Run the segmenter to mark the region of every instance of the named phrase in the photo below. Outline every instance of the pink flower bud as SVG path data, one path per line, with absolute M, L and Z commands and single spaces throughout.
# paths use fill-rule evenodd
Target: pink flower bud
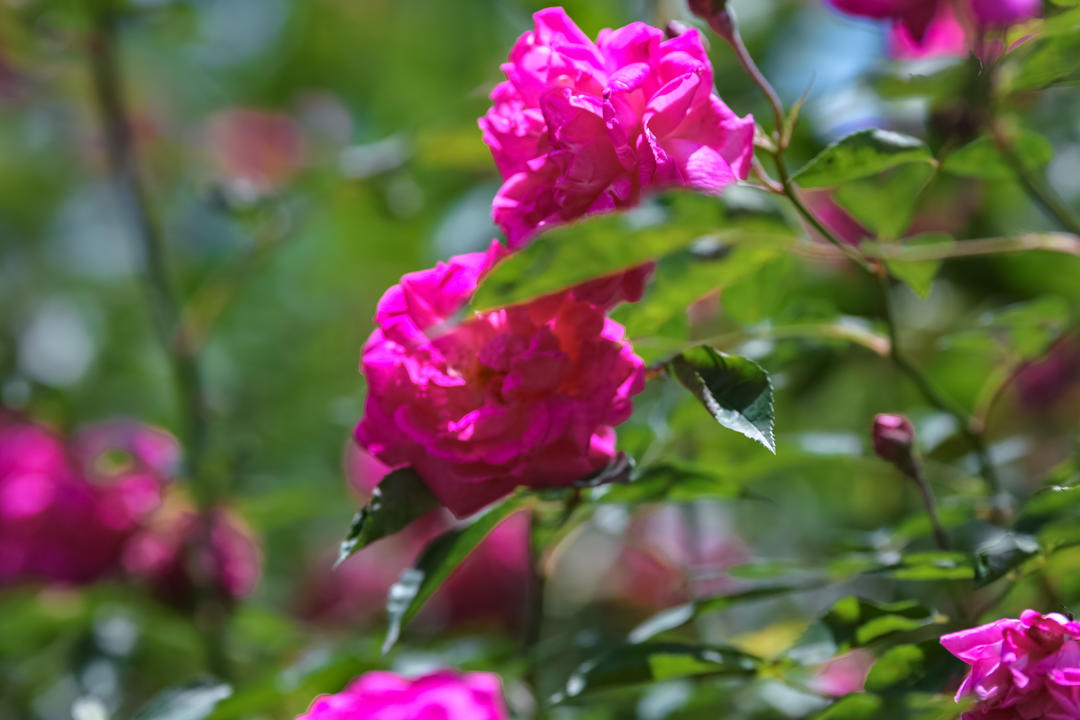
M 909 420 L 901 414 L 878 414 L 875 418 L 873 426 L 872 437 L 875 455 L 894 464 L 904 472 L 910 474 L 913 464 L 913 452 L 915 437 L 915 431 Z

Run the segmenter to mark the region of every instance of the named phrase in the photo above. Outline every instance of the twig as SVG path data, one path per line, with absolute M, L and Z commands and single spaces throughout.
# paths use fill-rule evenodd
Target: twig
M 1022 160 L 1017 154 L 1012 143 L 1000 125 L 995 125 L 992 130 L 993 139 L 999 151 L 1009 165 L 1017 179 L 1033 201 L 1041 207 L 1064 228 L 1075 235 L 1080 235 L 1080 222 L 1073 216 L 1053 190 L 1025 166 Z
M 957 423 L 960 431 L 974 451 L 979 465 L 979 471 L 991 492 L 996 496 L 1001 492 L 1001 485 L 981 433 L 974 428 L 971 420 L 961 408 L 955 406 L 936 390 L 925 375 L 906 358 L 899 349 L 898 329 L 892 304 L 888 276 L 882 272 L 878 274 L 881 285 L 885 309 L 884 313 L 890 339 L 890 355 L 894 364 L 909 378 L 928 402 L 939 410 L 953 417 Z
M 140 173 L 134 138 L 124 97 L 117 53 L 117 18 L 110 4 L 86 0 L 93 26 L 89 50 L 90 64 L 112 179 L 122 210 L 128 218 L 145 263 L 144 282 L 155 327 L 171 364 L 182 411 L 186 464 L 200 509 L 198 543 L 205 548 L 211 547 L 210 531 L 216 492 L 205 473 L 204 462 L 207 439 L 207 417 L 203 382 L 197 355 L 187 337 L 182 333 L 180 305 L 168 274 L 164 239 L 154 215 Z M 216 597 L 212 578 L 201 578 L 200 605 L 196 614 L 204 623 L 203 632 L 211 668 L 217 675 L 227 675 L 223 640 L 227 610 Z

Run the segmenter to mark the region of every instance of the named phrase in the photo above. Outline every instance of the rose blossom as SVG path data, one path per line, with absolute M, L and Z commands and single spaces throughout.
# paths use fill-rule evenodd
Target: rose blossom
M 1045 615 L 1026 609 L 1019 619 L 1006 619 L 943 636 L 940 640 L 946 649 L 971 667 L 957 694 L 957 700 L 969 696 L 978 701 L 974 709 L 962 715 L 962 720 L 1073 720 L 1080 717 L 1080 623 L 1056 613 Z
M 0 412 L 0 583 L 33 582 L 80 584 L 98 580 L 117 568 L 124 542 L 160 500 L 162 480 L 118 469 L 112 474 L 87 472 L 76 460 L 85 458 L 78 443 L 72 453 L 63 438 L 38 425 Z
M 414 679 L 408 679 L 392 673 L 375 671 L 361 676 L 340 693 L 318 697 L 314 700 L 306 713 L 296 720 L 401 720 L 426 718 L 444 720 L 508 720 L 509 716 L 501 696 L 501 684 L 497 675 L 486 673 L 473 673 L 461 674 L 450 671 L 443 671 Z
M 483 274 L 508 252 L 495 241 L 486 252 L 458 256 L 429 270 L 407 274 L 380 299 L 375 317 L 376 328 L 363 349 L 362 370 L 369 385 L 364 415 L 355 432 L 358 443 L 390 467 L 413 466 L 443 504 L 461 518 L 522 485 L 539 488 L 568 485 L 601 469 L 615 457 L 615 426 L 627 419 L 632 411 L 631 397 L 644 388 L 644 364 L 624 339 L 624 328 L 606 316 L 603 307 L 582 300 L 572 291 L 564 291 L 517 306 L 482 313 L 450 329 L 446 327 L 468 301 Z
M 692 29 L 666 41 L 662 30 L 640 23 L 601 32 L 594 44 L 560 8 L 549 8 L 534 14 L 535 28 L 519 38 L 502 68 L 507 78 L 491 92 L 492 107 L 478 122 L 504 180 L 493 205 L 493 220 L 506 232 L 512 250 L 523 246 L 538 228 L 591 214 L 635 205 L 643 191 L 679 185 L 714 193 L 747 176 L 753 152 L 753 117 L 738 118 L 713 92 L 712 68 L 698 33 Z

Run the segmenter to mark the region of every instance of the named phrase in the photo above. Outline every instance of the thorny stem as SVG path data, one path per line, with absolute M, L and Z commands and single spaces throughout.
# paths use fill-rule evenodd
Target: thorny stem
M 526 652 L 532 654 L 527 679 L 533 691 L 536 708 L 534 717 L 538 720 L 547 717 L 546 700 L 542 695 L 537 664 L 537 651 L 542 635 L 544 616 L 544 598 L 546 590 L 545 569 L 543 563 L 543 548 L 539 547 L 535 537 L 538 527 L 543 521 L 539 511 L 533 510 L 530 515 L 529 540 L 530 562 L 530 583 L 531 593 L 524 642 Z M 571 513 L 572 508 L 565 511 L 564 518 Z
M 926 479 L 920 462 L 916 461 L 913 465 L 913 470 L 911 476 L 919 489 L 928 516 L 931 524 L 935 541 L 940 549 L 945 552 L 949 552 L 952 547 L 941 523 L 933 493 Z
M 186 464 L 200 510 L 197 544 L 209 557 L 211 545 L 210 532 L 215 491 L 205 472 L 204 463 L 207 440 L 207 418 L 204 388 L 197 355 L 182 329 L 180 305 L 168 274 L 164 238 L 152 211 L 148 194 L 141 177 L 134 138 L 124 97 L 117 51 L 117 17 L 108 3 L 88 0 L 87 4 L 93 24 L 89 53 L 93 84 L 104 134 L 108 164 L 122 212 L 128 217 L 145 266 L 143 279 L 156 331 L 171 364 L 183 418 Z M 223 644 L 227 610 L 216 596 L 211 578 L 196 578 L 202 580 L 196 622 L 201 624 L 211 670 L 223 677 L 226 673 L 226 661 Z
M 778 95 L 756 65 L 743 42 L 731 13 L 725 10 L 709 21 L 712 29 L 729 43 L 743 68 L 765 96 L 771 107 L 776 125 L 773 139 L 775 146 L 772 156 L 776 165 L 780 189 L 803 218 L 825 239 L 865 271 L 881 278 L 890 338 L 890 356 L 894 364 L 909 377 L 924 396 L 932 405 L 956 418 L 962 433 L 974 450 L 978 459 L 981 474 L 991 491 L 996 495 L 1000 492 L 1000 483 L 989 457 L 982 434 L 975 431 L 969 418 L 960 410 L 954 407 L 937 392 L 922 373 L 906 359 L 899 349 L 895 322 L 890 304 L 887 272 L 881 262 L 872 262 L 860 251 L 837 238 L 802 201 L 788 171 L 784 158 L 784 138 L 790 134 L 786 132 L 784 111 Z M 759 165 L 754 165 L 767 187 L 775 184 L 764 174 Z

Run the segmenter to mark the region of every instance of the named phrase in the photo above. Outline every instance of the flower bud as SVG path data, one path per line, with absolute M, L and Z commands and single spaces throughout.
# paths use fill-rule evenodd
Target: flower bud
M 727 0 L 688 0 L 689 8 L 693 14 L 705 20 L 713 31 L 724 37 L 729 36 L 733 28 L 734 19 L 727 7 Z
M 901 414 L 878 414 L 875 418 L 873 426 L 872 437 L 875 454 L 893 464 L 906 474 L 911 475 L 914 470 L 914 449 L 915 431 L 909 420 Z

